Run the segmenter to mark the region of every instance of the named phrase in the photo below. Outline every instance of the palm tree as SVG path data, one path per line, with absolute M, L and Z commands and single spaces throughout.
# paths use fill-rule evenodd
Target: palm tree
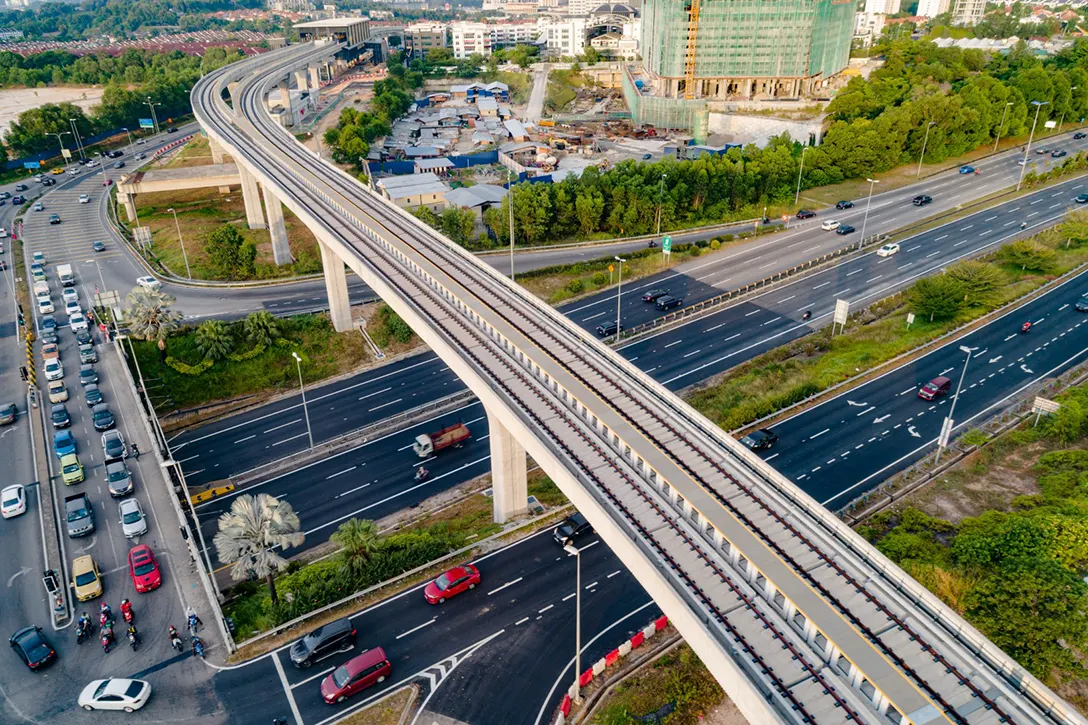
M 274 316 L 266 310 L 250 313 L 244 320 L 244 329 L 251 344 L 267 346 L 271 345 L 275 339 L 281 336 L 278 322 Z
M 337 530 L 330 537 L 331 541 L 343 549 L 344 568 L 351 572 L 358 572 L 365 568 L 378 545 L 379 537 L 378 529 L 374 521 L 352 518 L 340 525 Z
M 137 287 L 130 292 L 126 299 L 129 305 L 125 312 L 127 324 L 134 337 L 147 341 L 156 340 L 163 343 L 168 336 L 177 330 L 183 318 L 182 314 L 172 309 L 172 305 L 176 302 L 174 298 L 160 291 Z
M 198 326 L 195 335 L 195 343 L 197 348 L 205 357 L 214 361 L 224 358 L 231 352 L 234 343 L 229 327 L 221 320 L 206 320 Z
M 275 551 L 301 545 L 305 536 L 300 531 L 300 520 L 290 504 L 267 494 L 262 493 L 255 496 L 242 495 L 235 499 L 229 511 L 219 517 L 219 529 L 213 540 L 220 560 L 231 565 L 231 577 L 237 581 L 248 579 L 251 575 L 264 578 L 268 584 L 272 603 L 278 602 L 274 579 L 275 573 L 287 567 L 287 561 Z

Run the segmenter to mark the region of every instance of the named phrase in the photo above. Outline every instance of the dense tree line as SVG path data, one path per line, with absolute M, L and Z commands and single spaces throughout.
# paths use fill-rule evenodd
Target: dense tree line
M 143 0 L 137 3 L 126 0 L 86 0 L 76 6 L 66 2 L 45 2 L 31 9 L 0 11 L 0 27 L 22 30 L 27 39 L 39 40 L 46 38 L 61 41 L 69 41 L 105 35 L 127 38 L 137 31 L 152 28 L 181 26 L 185 30 L 198 30 L 216 27 L 251 27 L 258 29 L 258 23 L 239 22 L 234 24 L 206 15 L 211 12 L 248 8 L 260 8 L 264 4 L 259 0 Z M 265 23 L 270 31 L 275 26 L 271 23 Z
M 120 55 L 94 54 L 79 56 L 63 51 L 48 51 L 24 57 L 12 52 L 0 51 L 0 87 L 41 87 L 64 84 L 87 85 L 103 85 L 113 82 L 128 84 L 144 84 L 165 75 L 176 75 L 189 72 L 206 73 L 240 57 L 236 51 L 215 47 L 208 49 L 203 57 L 174 53 L 164 53 L 140 49 L 131 49 Z
M 75 119 L 81 136 L 90 136 L 102 131 L 122 127 L 138 129 L 140 119 L 152 115 L 147 104 L 148 97 L 158 104 L 154 111 L 162 123 L 190 112 L 190 90 L 202 74 L 243 57 L 235 52 L 229 53 L 221 49 L 212 49 L 202 58 L 177 52 L 160 54 L 131 51 L 117 58 L 106 56 L 86 56 L 66 65 L 73 80 L 85 73 L 109 82 L 98 105 L 93 106 L 89 115 L 72 103 L 48 104 L 23 112 L 11 126 L 4 139 L 9 154 L 19 157 L 33 155 L 44 151 L 57 152 L 57 137 L 48 135 L 70 131 L 69 119 Z M 0 75 L 4 62 L 13 54 L 2 54 L 0 58 Z M 54 57 L 74 58 L 67 54 L 40 54 Z M 72 145 L 70 137 L 65 144 Z

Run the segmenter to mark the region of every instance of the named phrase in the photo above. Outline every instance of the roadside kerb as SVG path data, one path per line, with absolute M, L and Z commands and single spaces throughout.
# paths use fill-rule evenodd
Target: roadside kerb
M 669 623 L 666 614 L 651 621 L 648 625 L 593 664 L 578 676 L 578 688 L 585 688 L 598 676 L 603 674 L 607 668 L 617 663 L 633 651 L 638 649 L 648 640 L 667 627 Z M 574 703 L 573 699 L 579 691 L 573 682 L 560 703 L 558 715 L 554 721 L 554 725 L 566 725 Z
M 367 442 L 372 438 L 384 436 L 421 421 L 428 417 L 461 407 L 476 397 L 470 390 L 464 390 L 388 417 L 378 422 L 349 431 L 314 447 L 287 456 L 232 476 L 228 479 L 238 488 L 258 483 L 265 478 L 310 462 Z
M 263 640 L 298 626 L 306 621 L 385 588 L 417 575 L 442 563 L 457 558 L 486 544 L 550 519 L 573 508 L 572 504 L 564 504 L 540 515 L 520 522 L 499 532 L 449 553 L 413 569 L 349 595 L 337 601 L 307 613 L 274 628 L 238 643 L 237 650 L 254 645 Z
M 732 436 L 761 427 L 765 423 L 785 417 L 790 413 L 806 407 L 825 397 L 831 396 L 865 381 L 869 378 L 881 374 L 888 369 L 893 368 L 905 361 L 971 332 L 976 328 L 981 327 L 1044 294 L 1084 272 L 1088 266 L 1088 262 L 1084 262 L 1073 269 L 1043 285 L 1027 292 L 999 307 L 989 312 L 912 349 L 902 353 L 868 370 L 862 372 L 786 407 L 730 431 Z M 854 312 L 851 317 L 868 309 L 868 305 Z M 691 386 L 684 391 L 695 387 Z
M 896 502 L 917 491 L 960 463 L 963 459 L 980 449 L 998 440 L 1010 431 L 1015 429 L 1033 415 L 1032 406 L 1035 397 L 1043 392 L 1051 397 L 1088 380 L 1088 361 L 1053 379 L 1041 381 L 1021 392 L 1016 401 L 1004 410 L 996 412 L 973 429 L 982 428 L 994 423 L 994 430 L 988 439 L 977 445 L 963 445 L 960 440 L 969 429 L 964 429 L 947 449 L 951 455 L 938 465 L 932 464 L 933 453 L 927 454 L 920 460 L 885 481 L 879 490 L 872 489 L 848 504 L 839 512 L 844 521 L 852 526 L 862 522 Z M 869 498 L 880 493 L 883 497 L 857 513 L 851 512 L 860 504 L 868 504 Z
M 71 620 L 70 603 L 71 590 L 67 564 L 60 550 L 59 537 L 60 526 L 57 518 L 59 514 L 49 463 L 49 452 L 46 445 L 47 436 L 44 415 L 44 405 L 32 405 L 32 396 L 28 393 L 27 398 L 28 406 L 27 410 L 32 450 L 37 478 L 46 562 L 46 569 L 51 569 L 64 579 L 58 582 L 60 594 L 60 601 L 49 602 L 54 630 L 62 628 Z M 41 437 L 33 435 L 35 425 L 39 426 Z

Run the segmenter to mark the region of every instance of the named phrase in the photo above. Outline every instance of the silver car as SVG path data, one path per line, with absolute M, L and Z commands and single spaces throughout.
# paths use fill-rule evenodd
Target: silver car
M 135 498 L 128 498 L 118 503 L 119 518 L 125 538 L 133 538 L 147 533 L 148 528 L 146 519 L 139 500 Z
M 106 464 L 106 475 L 109 492 L 112 497 L 123 497 L 133 492 L 133 482 L 129 471 L 123 460 L 118 460 Z

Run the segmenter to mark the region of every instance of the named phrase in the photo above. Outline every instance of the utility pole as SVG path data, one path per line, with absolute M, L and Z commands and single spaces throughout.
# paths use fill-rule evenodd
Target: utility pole
M 1027 145 L 1025 147 L 1024 155 L 1021 166 L 1021 171 L 1016 188 L 1019 192 L 1027 168 L 1030 149 L 1040 110 L 1042 106 L 1050 104 L 1047 102 L 1033 101 L 1030 103 L 1036 107 L 1036 113 L 1033 122 Z
M 64 162 L 66 170 L 69 168 L 69 164 L 68 157 L 64 153 L 66 150 L 62 143 L 61 136 L 64 135 L 70 135 L 70 132 L 67 131 L 58 133 L 48 131 L 46 135 L 53 135 L 57 137 L 59 146 L 60 146 L 62 158 Z
M 861 232 L 861 238 L 859 244 L 859 250 L 863 248 L 864 243 L 867 220 L 871 204 L 871 199 L 875 185 L 879 180 L 867 178 L 866 181 L 870 182 L 870 189 L 863 219 L 863 224 Z
M 149 105 L 151 112 L 153 121 L 154 133 L 158 134 L 160 131 L 157 119 L 157 115 L 155 111 L 155 106 L 162 105 L 160 102 L 153 102 L 150 96 L 147 97 L 146 105 Z
M 86 158 L 81 138 L 78 132 L 78 129 L 75 118 L 69 118 L 70 124 L 78 150 L 82 159 Z
M 921 167 L 923 162 L 924 156 L 928 141 L 929 130 L 937 123 L 932 121 L 927 124 L 923 145 L 918 164 L 916 176 L 920 177 Z
M 808 146 L 807 145 L 803 147 L 800 163 L 797 184 L 795 198 L 795 206 L 799 205 L 799 195 L 803 171 L 804 155 L 807 151 Z
M 995 140 L 994 149 L 994 153 L 996 153 L 999 141 L 1000 141 L 1001 133 L 1007 114 L 1009 108 L 1014 102 L 1007 102 L 1004 109 L 1001 121 L 998 127 L 997 132 L 997 136 Z
M 660 237 L 661 229 L 662 205 L 663 195 L 663 186 L 666 176 L 663 172 L 659 184 L 658 205 L 657 214 L 656 235 Z
M 620 330 L 621 314 L 622 288 L 622 279 L 623 265 L 627 260 L 618 256 L 614 256 L 614 259 L 619 262 L 617 296 L 617 321 L 616 339 L 619 340 L 621 329 Z

